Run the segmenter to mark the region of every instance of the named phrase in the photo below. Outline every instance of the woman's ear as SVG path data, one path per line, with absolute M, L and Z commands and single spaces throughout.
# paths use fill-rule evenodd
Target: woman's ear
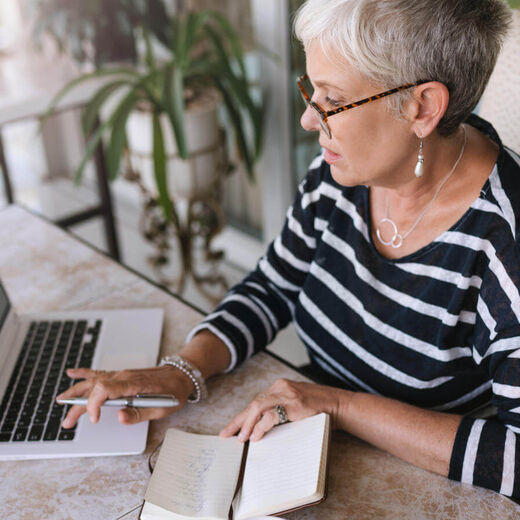
M 408 103 L 405 109 L 406 115 L 411 124 L 411 130 L 419 137 L 424 138 L 431 134 L 435 129 L 446 112 L 450 98 L 448 88 L 442 83 L 433 81 L 416 86 L 412 99 Z

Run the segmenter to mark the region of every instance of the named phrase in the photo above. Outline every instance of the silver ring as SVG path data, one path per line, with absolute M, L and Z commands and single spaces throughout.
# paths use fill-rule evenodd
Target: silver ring
M 282 405 L 275 405 L 275 410 L 278 416 L 279 420 L 278 425 L 283 424 L 288 422 L 289 421 L 286 410 Z

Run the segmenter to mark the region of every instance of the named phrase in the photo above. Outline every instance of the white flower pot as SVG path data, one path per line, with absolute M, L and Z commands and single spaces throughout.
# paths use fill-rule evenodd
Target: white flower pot
M 161 115 L 161 125 L 163 132 L 167 162 L 166 167 L 169 192 L 171 197 L 189 200 L 206 196 L 210 191 L 219 174 L 218 165 L 222 152 L 220 144 L 220 132 L 217 115 L 218 99 L 217 95 L 209 95 L 206 99 L 196 105 L 188 108 L 185 115 L 185 126 L 187 145 L 190 156 L 187 160 L 179 159 L 176 143 L 170 122 L 166 115 Z M 139 110 L 132 113 L 129 118 L 127 126 L 128 143 L 133 166 L 141 175 L 143 183 L 152 194 L 157 195 L 157 190 L 154 173 L 153 158 L 153 126 L 151 112 L 144 110 Z

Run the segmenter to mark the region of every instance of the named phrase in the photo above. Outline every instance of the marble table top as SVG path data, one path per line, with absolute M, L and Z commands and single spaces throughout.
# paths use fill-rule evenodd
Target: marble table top
M 136 520 L 149 478 L 148 459 L 162 439 L 166 429 L 173 426 L 192 432 L 215 434 L 252 398 L 280 377 L 307 380 L 296 371 L 267 354 L 261 353 L 231 374 L 219 376 L 209 381 L 209 399 L 200 405 L 188 406 L 174 416 L 151 423 L 145 454 L 131 456 L 0 462 L 0 516 L 1 520 L 20 519 Z M 0 276 L 12 298 L 14 307 L 22 312 L 73 309 L 105 309 L 119 307 L 161 307 L 165 309 L 165 322 L 162 339 L 161 356 L 180 350 L 188 331 L 202 318 L 198 312 L 170 294 L 160 289 L 54 226 L 18 207 L 11 207 L 0 211 Z M 286 519 L 415 519 L 520 519 L 520 507 L 506 498 L 487 490 L 457 483 L 415 467 L 344 433 L 336 432 L 333 436 L 330 461 L 327 500 L 319 505 L 287 514 Z

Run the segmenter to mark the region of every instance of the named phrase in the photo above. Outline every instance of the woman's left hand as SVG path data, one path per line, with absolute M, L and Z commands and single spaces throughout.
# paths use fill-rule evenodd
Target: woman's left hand
M 333 426 L 338 416 L 338 411 L 340 407 L 340 395 L 346 391 L 335 388 L 312 383 L 291 381 L 286 379 L 279 379 L 264 392 L 260 394 L 220 432 L 220 437 L 230 437 L 239 431 L 238 440 L 244 442 L 248 440 L 257 441 L 266 433 L 278 424 L 280 420 L 275 408 L 278 404 L 283 406 L 286 412 L 289 421 L 297 421 L 322 412 L 330 413 Z

